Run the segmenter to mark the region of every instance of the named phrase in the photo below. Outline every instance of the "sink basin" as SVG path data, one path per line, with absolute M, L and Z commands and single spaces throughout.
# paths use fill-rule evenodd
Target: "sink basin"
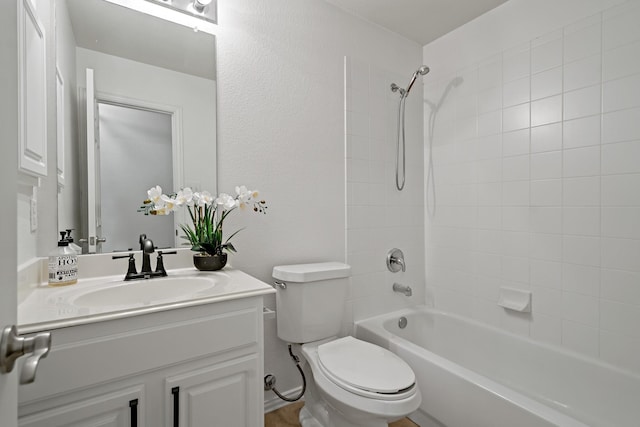
M 87 292 L 80 295 L 73 299 L 72 304 L 79 306 L 90 307 L 124 305 L 134 302 L 145 305 L 155 304 L 167 301 L 177 301 L 192 298 L 199 293 L 208 291 L 216 285 L 216 279 L 209 277 L 167 277 L 163 278 L 120 282 L 116 284 Z

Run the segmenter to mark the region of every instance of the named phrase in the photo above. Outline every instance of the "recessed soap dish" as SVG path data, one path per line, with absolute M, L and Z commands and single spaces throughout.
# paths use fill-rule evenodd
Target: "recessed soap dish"
M 528 291 L 520 289 L 505 287 L 500 287 L 500 294 L 498 304 L 499 305 L 509 310 L 526 313 L 531 312 L 531 303 L 532 295 L 531 291 Z

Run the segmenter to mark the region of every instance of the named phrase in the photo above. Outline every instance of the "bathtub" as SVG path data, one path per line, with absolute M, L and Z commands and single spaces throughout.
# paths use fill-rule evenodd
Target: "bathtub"
M 560 348 L 543 344 L 455 315 L 423 307 L 404 310 L 357 322 L 355 336 L 387 348 L 401 357 L 414 369 L 423 398 L 419 411 L 409 416 L 422 427 L 526 427 L 541 426 L 586 427 L 640 426 L 640 376 Z M 406 328 L 399 328 L 400 317 L 407 318 Z

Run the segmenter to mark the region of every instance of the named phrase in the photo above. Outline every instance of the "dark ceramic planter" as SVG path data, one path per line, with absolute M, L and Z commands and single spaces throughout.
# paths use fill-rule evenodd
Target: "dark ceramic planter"
M 193 255 L 193 261 L 194 265 L 198 270 L 203 271 L 215 271 L 220 270 L 226 265 L 227 259 L 227 254 L 225 253 L 213 255 L 199 253 Z

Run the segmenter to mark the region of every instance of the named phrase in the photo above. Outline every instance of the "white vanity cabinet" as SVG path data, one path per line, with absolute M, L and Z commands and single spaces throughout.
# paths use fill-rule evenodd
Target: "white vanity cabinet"
M 52 330 L 53 345 L 49 355 L 40 362 L 35 383 L 19 387 L 19 427 L 89 426 L 210 427 L 263 426 L 263 348 L 262 297 L 258 296 L 137 315 Z

